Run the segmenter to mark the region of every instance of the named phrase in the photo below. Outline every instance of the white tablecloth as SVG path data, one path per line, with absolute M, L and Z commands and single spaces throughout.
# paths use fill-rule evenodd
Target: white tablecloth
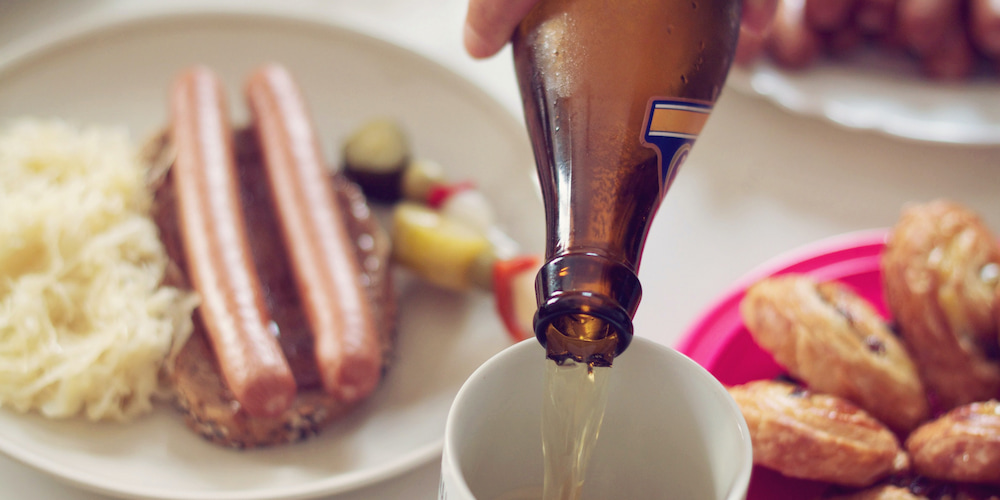
M 692 154 L 663 205 L 651 231 L 640 274 L 645 295 L 636 320 L 636 333 L 673 346 L 696 315 L 732 282 L 763 261 L 799 245 L 846 232 L 892 225 L 904 202 L 944 197 L 960 200 L 978 211 L 1000 233 L 1000 148 L 972 148 L 915 143 L 844 129 L 820 120 L 791 115 L 758 98 L 742 95 L 730 89 L 724 94 Z M 472 61 L 461 47 L 461 26 L 465 12 L 465 0 L 305 0 L 282 3 L 282 8 L 297 9 L 348 24 L 400 44 L 439 61 L 486 89 L 513 113 L 520 115 L 520 104 L 508 48 L 490 61 Z M 150 8 L 157 2 L 130 2 L 118 0 L 81 0 L 70 3 L 53 0 L 7 0 L 0 3 L 0 46 L 14 46 L 73 17 L 102 15 L 115 11 Z M 102 498 L 67 486 L 4 457 L 0 457 L 0 499 L 55 498 L 74 500 Z M 439 465 L 434 461 L 400 477 L 366 489 L 334 497 L 338 500 L 383 499 L 435 499 Z

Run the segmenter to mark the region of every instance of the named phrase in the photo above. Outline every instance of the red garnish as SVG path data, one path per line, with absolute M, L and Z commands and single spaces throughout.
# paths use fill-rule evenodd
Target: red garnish
M 493 290 L 495 298 L 497 311 L 513 341 L 518 342 L 534 336 L 530 325 L 522 325 L 519 320 L 515 305 L 515 293 L 514 282 L 515 278 L 527 271 L 538 269 L 540 260 L 537 256 L 527 255 L 505 260 L 497 260 L 493 267 Z
M 426 204 L 433 209 L 439 209 L 445 202 L 448 198 L 459 192 L 466 190 L 475 189 L 475 185 L 471 180 L 452 184 L 437 184 L 431 187 L 427 195 Z

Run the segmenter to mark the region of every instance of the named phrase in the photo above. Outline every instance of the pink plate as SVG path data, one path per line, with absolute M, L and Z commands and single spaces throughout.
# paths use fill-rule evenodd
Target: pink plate
M 740 280 L 699 318 L 678 344 L 677 349 L 687 355 L 710 371 L 724 384 L 733 385 L 759 379 L 770 379 L 784 372 L 773 360 L 771 356 L 756 345 L 744 326 L 739 311 L 739 305 L 748 286 L 768 276 L 791 273 L 807 274 L 822 280 L 837 280 L 850 286 L 861 296 L 867 299 L 885 316 L 886 312 L 882 292 L 879 262 L 887 230 L 872 230 L 835 237 L 792 251 L 764 264 Z M 804 481 L 790 479 L 762 468 L 754 468 L 747 500 L 767 500 L 779 498 L 807 498 L 821 489 L 820 485 Z

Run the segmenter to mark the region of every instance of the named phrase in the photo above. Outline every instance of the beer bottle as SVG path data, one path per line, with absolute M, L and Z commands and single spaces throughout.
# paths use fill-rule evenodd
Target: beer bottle
M 596 366 L 606 366 L 630 344 L 633 319 L 642 291 L 636 274 L 651 221 L 721 91 L 735 50 L 740 18 L 740 0 L 543 0 L 518 27 L 512 39 L 515 67 L 543 195 L 546 218 L 546 261 L 536 279 L 538 306 L 534 321 L 535 334 L 555 361 L 569 358 Z

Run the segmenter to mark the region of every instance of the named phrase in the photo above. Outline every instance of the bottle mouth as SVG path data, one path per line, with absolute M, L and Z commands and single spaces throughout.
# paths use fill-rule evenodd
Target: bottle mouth
M 609 365 L 612 357 L 621 354 L 630 343 L 633 333 L 632 318 L 637 308 L 641 295 L 641 287 L 634 271 L 621 263 L 593 253 L 564 254 L 549 261 L 541 267 L 536 282 L 536 292 L 540 302 L 534 320 L 535 337 L 551 352 L 549 345 L 549 335 L 560 334 L 573 341 L 565 343 L 572 352 L 570 357 L 585 362 L 586 353 L 595 349 L 605 353 Z M 611 341 L 615 342 L 613 348 L 607 345 Z M 588 343 L 602 341 L 602 345 Z
M 614 304 L 608 297 L 584 292 L 564 293 L 551 298 L 539 307 L 534 320 L 535 335 L 541 344 L 546 347 L 549 356 L 557 360 L 571 358 L 579 362 L 585 362 L 598 365 L 611 365 L 612 359 L 622 353 L 629 345 L 633 336 L 633 327 L 630 314 L 622 307 Z M 566 337 L 560 339 L 552 336 Z

